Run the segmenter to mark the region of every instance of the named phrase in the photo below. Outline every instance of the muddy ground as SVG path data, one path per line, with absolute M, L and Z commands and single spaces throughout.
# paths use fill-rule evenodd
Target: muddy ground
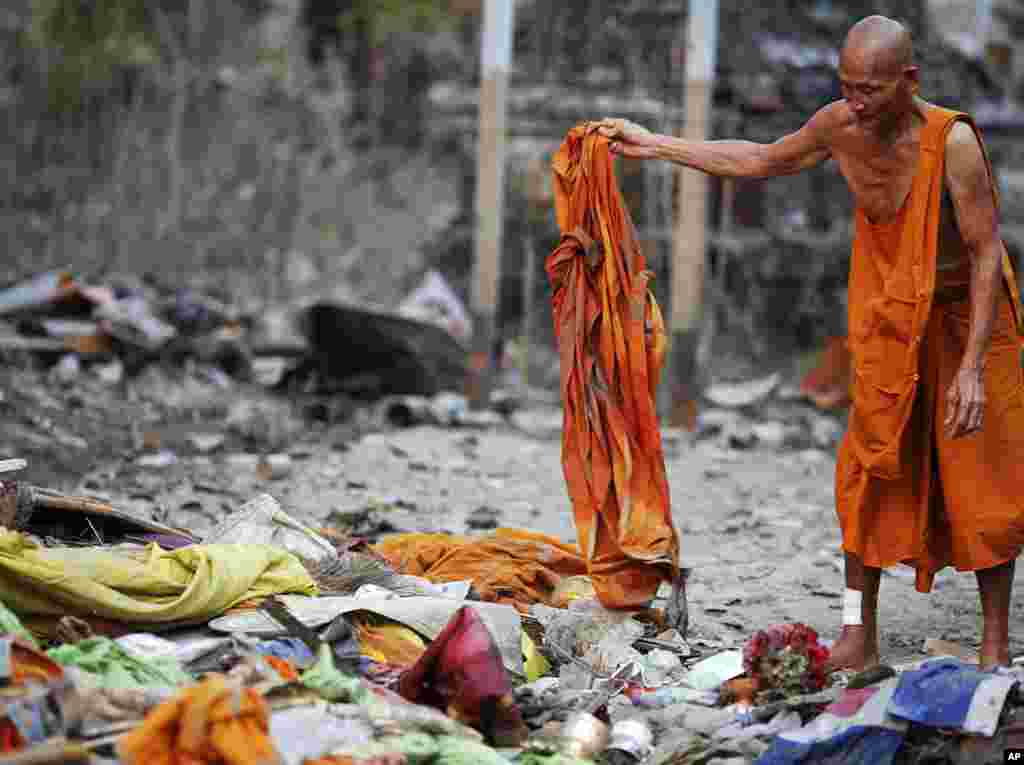
M 383 427 L 373 408 L 282 398 L 255 386 L 243 386 L 203 369 L 151 368 L 129 382 L 94 368 L 64 382 L 29 359 L 10 359 L 0 377 L 0 458 L 25 457 L 31 464 L 18 480 L 99 498 L 138 515 L 202 532 L 256 493 L 269 492 L 295 517 L 321 525 L 344 524 L 359 532 L 434 531 L 486 533 L 481 524 L 531 528 L 575 542 L 572 518 L 560 467 L 559 410 L 550 398 L 538 397 L 514 415 L 479 427 Z M 675 518 L 682 535 L 683 561 L 693 569 L 690 588 L 691 636 L 712 646 L 737 647 L 756 629 L 778 622 L 804 621 L 830 639 L 838 633 L 843 585 L 839 533 L 833 507 L 834 450 L 793 439 L 736 449 L 737 439 L 710 432 L 704 439 L 666 429 L 666 455 Z M 895 661 L 920 657 L 924 639 L 935 636 L 975 648 L 980 634 L 980 613 L 973 575 L 943 571 L 931 596 L 914 592 L 912 570 L 900 566 L 883 578 L 881 611 L 883 659 Z M 276 451 L 291 455 L 291 472 L 268 481 L 257 476 L 258 456 Z M 801 404 L 772 410 L 776 420 L 802 416 Z M 1024 651 L 1024 636 L 1011 633 L 1011 655 Z M 1024 600 L 1017 596 L 1013 614 L 1018 624 Z

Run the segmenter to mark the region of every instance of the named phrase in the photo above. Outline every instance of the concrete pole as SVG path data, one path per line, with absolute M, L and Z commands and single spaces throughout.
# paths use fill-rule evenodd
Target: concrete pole
M 481 39 L 481 80 L 479 105 L 478 166 L 476 194 L 476 240 L 471 307 L 474 324 L 474 336 L 466 394 L 472 408 L 483 408 L 488 404 L 493 381 L 494 365 L 493 342 L 497 310 L 502 238 L 506 128 L 506 92 L 512 48 L 513 0 L 483 0 L 483 31 Z
M 529 371 L 531 356 L 531 347 L 534 331 L 535 320 L 533 299 L 536 287 L 536 251 L 531 230 L 528 230 L 523 242 L 522 303 L 522 319 L 520 335 L 521 349 L 520 368 L 521 372 L 520 383 L 524 397 L 529 383 Z
M 670 296 L 670 425 L 694 429 L 696 422 L 697 374 L 696 364 L 705 270 L 707 207 L 707 177 L 698 171 L 680 168 L 675 229 L 672 245 Z M 706 140 L 709 126 L 718 32 L 718 0 L 690 0 L 689 7 L 686 65 L 685 120 L 682 137 L 695 141 Z

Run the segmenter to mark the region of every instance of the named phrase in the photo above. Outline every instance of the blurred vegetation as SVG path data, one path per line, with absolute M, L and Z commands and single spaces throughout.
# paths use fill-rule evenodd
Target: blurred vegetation
M 346 4 L 350 6 L 339 13 L 337 20 L 339 31 L 354 32 L 365 26 L 369 33 L 372 44 L 380 44 L 391 34 L 408 32 L 427 34 L 433 34 L 449 27 L 453 21 L 447 3 L 443 0 L 353 0 Z
M 110 81 L 119 67 L 152 65 L 159 60 L 159 39 L 153 23 L 153 16 L 160 11 L 147 0 L 34 0 L 32 20 L 27 37 L 32 44 L 53 51 L 55 55 L 49 61 L 48 81 L 51 107 L 58 110 L 78 108 L 83 103 L 82 92 L 87 84 L 99 84 Z

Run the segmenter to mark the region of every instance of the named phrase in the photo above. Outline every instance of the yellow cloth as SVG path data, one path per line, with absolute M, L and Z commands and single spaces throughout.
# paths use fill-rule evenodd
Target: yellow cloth
M 416 662 L 427 648 L 427 642 L 418 633 L 406 626 L 369 612 L 356 612 L 350 615 L 351 622 L 356 632 L 361 655 L 374 661 L 401 667 L 410 666 Z
M 76 615 L 133 623 L 160 623 L 195 620 L 216 616 L 242 601 L 284 593 L 317 595 L 316 585 L 297 558 L 282 549 L 264 545 L 223 544 L 190 546 L 167 552 L 155 544 L 143 549 L 65 548 L 44 550 L 16 531 L 0 530 L 0 599 L 21 617 Z

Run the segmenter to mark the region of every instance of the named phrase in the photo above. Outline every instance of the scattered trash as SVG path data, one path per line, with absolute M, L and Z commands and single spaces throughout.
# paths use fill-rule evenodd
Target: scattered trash
M 683 682 L 689 687 L 699 691 L 708 691 L 716 689 L 726 682 L 743 674 L 745 670 L 744 665 L 744 656 L 742 651 L 731 650 L 722 652 L 699 662 L 692 667 L 683 678 Z
M 226 437 L 222 434 L 218 433 L 192 433 L 187 436 L 189 444 L 193 446 L 197 451 L 203 454 L 207 454 L 215 451 L 225 444 Z
M 300 557 L 320 563 L 336 558 L 338 553 L 334 545 L 324 537 L 288 515 L 270 494 L 261 494 L 246 503 L 203 537 L 203 544 L 219 544 L 240 543 L 266 545 L 274 545 Z
M 232 686 L 222 677 L 214 676 L 184 690 L 146 717 L 143 723 L 122 737 L 118 743 L 118 752 L 126 765 L 148 765 L 154 762 L 173 762 L 182 759 L 233 764 L 252 763 L 275 765 L 282 762 L 269 735 L 269 712 L 266 701 L 255 689 Z
M 489 742 L 501 747 L 517 746 L 525 740 L 527 731 L 513 697 L 511 684 L 500 652 L 488 627 L 475 610 L 465 606 L 457 611 L 443 630 L 434 637 L 426 651 L 413 667 L 402 674 L 399 687 L 402 696 L 409 700 L 443 709 L 456 720 L 481 730 Z
M 49 650 L 48 655 L 64 667 L 75 667 L 93 677 L 100 686 L 107 688 L 132 688 L 150 686 L 175 686 L 187 683 L 191 680 L 175 658 L 156 656 L 143 657 L 127 649 L 117 642 L 105 637 L 96 637 L 73 644 L 65 644 Z
M 441 278 L 432 274 L 392 315 L 331 303 L 281 307 L 250 318 L 195 291 L 165 295 L 142 283 L 109 289 L 86 286 L 68 273 L 55 272 L 0 292 L 0 352 L 38 355 L 38 391 L 23 381 L 0 392 L 0 406 L 46 447 L 89 458 L 101 439 L 75 429 L 75 413 L 92 418 L 94 401 L 137 402 L 114 462 L 92 469 L 73 495 L 9 479 L 37 463 L 37 450 L 12 448 L 30 459 L 0 459 L 0 549 L 0 680 L 0 751 L 25 755 L 16 762 L 194 761 L 270 765 L 462 765 L 587 765 L 797 763 L 819 756 L 846 762 L 891 762 L 902 747 L 910 763 L 930 752 L 964 762 L 1024 741 L 1020 667 L 980 674 L 974 651 L 932 638 L 923 647 L 934 659 L 824 679 L 819 672 L 823 646 L 809 627 L 794 641 L 747 625 L 740 613 L 755 597 L 714 591 L 706 610 L 732 620 L 688 640 L 665 627 L 658 611 L 614 612 L 600 607 L 580 549 L 557 538 L 505 526 L 539 501 L 503 504 L 484 495 L 459 510 L 467 535 L 395 533 L 413 514 L 436 509 L 416 493 L 349 469 L 355 441 L 347 426 L 333 436 L 322 507 L 291 485 L 321 453 L 301 437 L 314 405 L 338 414 L 371 400 L 352 427 L 460 427 L 454 460 L 446 464 L 411 435 L 381 428 L 385 454 L 417 482 L 458 476 L 494 488 L 511 474 L 487 465 L 490 435 L 478 431 L 509 419 L 541 440 L 558 438 L 559 416 L 541 428 L 518 408 L 528 396 L 518 389 L 496 394 L 490 412 L 473 412 L 462 394 L 467 316 Z M 712 490 L 746 492 L 729 479 L 729 465 L 756 457 L 744 448 L 792 450 L 781 462 L 809 476 L 828 466 L 842 431 L 842 418 L 810 407 L 794 382 L 770 377 L 709 388 L 696 440 L 666 433 L 672 451 L 694 448 Z M 787 518 L 782 509 L 817 501 L 787 489 L 778 501 L 747 500 L 731 527 L 795 528 L 794 544 L 806 545 L 807 517 Z M 204 534 L 173 526 L 175 508 L 208 520 Z M 834 600 L 833 585 L 803 579 L 806 592 Z M 287 507 L 259 489 L 259 481 L 275 482 Z M 757 581 L 764 569 L 741 567 L 740 581 Z M 746 661 L 736 638 L 753 632 Z M 826 574 L 838 553 L 827 546 Z
M 176 547 L 198 541 L 190 532 L 138 517 L 122 511 L 104 502 L 88 497 L 63 494 L 24 483 L 6 482 L 16 490 L 15 506 L 2 518 L 7 528 L 24 532 L 38 538 L 55 537 L 69 543 L 110 544 L 128 541 L 157 541 L 169 547 Z
M 481 600 L 513 604 L 525 612 L 535 603 L 550 604 L 555 587 L 562 577 L 586 574 L 585 562 L 574 545 L 568 545 L 551 536 L 515 529 L 499 529 L 493 534 L 482 538 L 462 537 L 445 534 L 398 534 L 387 537 L 373 548 L 400 572 L 424 577 L 437 582 L 471 580 Z
M 605 751 L 605 756 L 613 765 L 643 762 L 653 749 L 653 733 L 649 725 L 641 720 L 633 719 L 616 722 L 611 729 L 609 743 Z
M 272 480 L 276 480 L 287 477 L 291 473 L 292 467 L 292 461 L 290 456 L 286 454 L 271 454 L 263 457 L 259 462 L 256 469 L 256 473 L 259 478 L 266 481 Z
M 940 659 L 925 663 L 920 669 L 905 672 L 900 675 L 888 711 L 894 716 L 911 722 L 936 728 L 953 729 L 972 735 L 993 736 L 1003 711 L 1008 693 L 1020 682 L 1017 676 L 995 674 L 967 666 L 954 659 Z
M 566 720 L 561 727 L 559 735 L 561 742 L 560 748 L 562 752 L 571 756 L 582 758 L 590 758 L 600 753 L 606 749 L 610 738 L 610 733 L 607 725 L 592 714 L 584 712 L 580 712 L 573 715 Z
M 891 765 L 904 740 L 907 724 L 889 714 L 888 709 L 897 685 L 896 679 L 890 679 L 879 685 L 859 690 L 847 690 L 842 697 L 801 728 L 780 733 L 774 740 L 772 747 L 758 761 L 759 765 L 795 765 L 811 760 L 830 757 L 838 761 L 868 765 Z
M 474 530 L 489 530 L 497 528 L 502 515 L 501 511 L 488 506 L 481 506 L 467 516 L 466 523 L 467 527 Z
M 925 640 L 923 648 L 925 654 L 935 657 L 950 657 L 955 658 L 965 663 L 978 665 L 979 658 L 976 652 L 967 649 L 955 643 L 936 638 L 929 638 Z
M 32 628 L 50 632 L 57 620 L 70 612 L 91 624 L 97 618 L 128 625 L 171 624 L 214 617 L 242 601 L 282 592 L 316 593 L 316 586 L 297 558 L 281 549 L 259 544 L 194 545 L 167 552 L 153 545 L 142 557 L 129 551 L 101 548 L 41 548 L 18 532 L 0 530 L 0 599 Z
M 768 397 L 778 386 L 781 378 L 777 372 L 766 377 L 741 383 L 721 383 L 711 386 L 704 392 L 704 396 L 716 406 L 731 408 L 739 408 L 751 406 Z
M 167 450 L 162 450 L 154 454 L 148 454 L 140 456 L 136 461 L 137 466 L 144 468 L 160 469 L 172 466 L 178 463 L 178 457 L 173 451 Z
M 459 390 L 464 382 L 466 371 L 466 350 L 447 330 L 431 324 L 335 303 L 319 302 L 304 309 L 296 321 L 312 349 L 300 368 L 291 373 L 292 378 L 315 377 L 320 388 L 339 390 L 350 395 L 377 398 L 390 395 L 411 395 L 431 397 L 444 390 Z
M 467 343 L 472 335 L 472 323 L 465 307 L 440 273 L 431 269 L 425 275 L 420 285 L 407 295 L 397 308 L 398 313 L 405 318 L 435 324 L 447 331 L 460 342 Z

